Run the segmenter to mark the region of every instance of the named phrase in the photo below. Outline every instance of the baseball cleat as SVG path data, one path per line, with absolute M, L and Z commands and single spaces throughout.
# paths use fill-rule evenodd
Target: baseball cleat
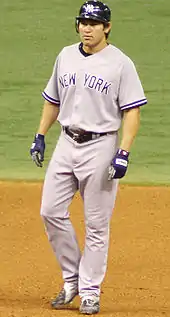
M 64 308 L 68 303 L 69 305 L 78 294 L 78 286 L 74 284 L 69 283 L 65 283 L 63 288 L 62 289 L 56 297 L 56 298 L 52 300 L 51 304 L 52 308 L 56 309 L 60 309 Z
M 90 297 L 86 297 L 83 299 L 82 297 L 82 300 L 80 308 L 80 313 L 83 314 L 89 315 L 96 314 L 98 313 L 100 309 L 99 298 L 95 296 L 88 296 Z

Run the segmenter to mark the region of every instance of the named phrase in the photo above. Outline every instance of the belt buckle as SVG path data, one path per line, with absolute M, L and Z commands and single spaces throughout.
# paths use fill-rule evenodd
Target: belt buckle
M 72 132 L 73 134 L 73 140 L 76 141 L 78 140 L 79 136 L 79 134 Z

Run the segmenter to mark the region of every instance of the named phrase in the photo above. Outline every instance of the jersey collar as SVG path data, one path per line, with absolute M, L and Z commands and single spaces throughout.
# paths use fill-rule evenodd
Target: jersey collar
M 90 56 L 93 54 L 87 53 L 83 50 L 83 45 L 82 41 L 79 45 L 79 50 L 82 55 L 86 57 Z

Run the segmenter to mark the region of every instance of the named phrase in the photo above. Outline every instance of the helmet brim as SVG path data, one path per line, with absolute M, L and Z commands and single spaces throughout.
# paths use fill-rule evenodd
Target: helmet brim
M 79 22 L 81 22 L 81 21 L 86 19 L 89 20 L 97 21 L 101 23 L 110 23 L 105 19 L 100 17 L 94 14 L 92 15 L 93 14 L 88 15 L 90 14 L 84 14 L 80 16 L 75 17 L 77 18 L 75 19 Z

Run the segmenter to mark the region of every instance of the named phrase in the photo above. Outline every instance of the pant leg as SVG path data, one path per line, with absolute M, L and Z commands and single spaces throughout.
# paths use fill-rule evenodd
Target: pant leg
M 115 152 L 117 143 L 117 136 L 106 136 L 105 138 L 101 139 L 87 148 L 82 149 L 83 158 L 76 170 L 76 176 L 78 177 L 80 185 L 80 191 L 84 201 L 85 223 L 86 230 L 85 245 L 84 251 L 80 262 L 79 273 L 79 291 L 80 297 L 91 294 L 100 295 L 100 287 L 105 275 L 107 267 L 107 262 L 109 239 L 110 220 L 112 213 L 116 197 L 118 184 L 118 180 L 108 181 L 108 168 Z M 86 162 L 83 162 L 84 158 L 86 158 Z
M 45 225 L 47 236 L 62 270 L 63 278 L 65 282 L 71 282 L 78 280 L 79 268 L 79 264 L 81 255 L 77 240 L 76 235 L 70 220 L 68 208 L 75 193 L 78 187 L 77 180 L 72 170 L 72 145 L 61 136 L 49 164 L 45 178 L 42 196 L 41 215 Z

